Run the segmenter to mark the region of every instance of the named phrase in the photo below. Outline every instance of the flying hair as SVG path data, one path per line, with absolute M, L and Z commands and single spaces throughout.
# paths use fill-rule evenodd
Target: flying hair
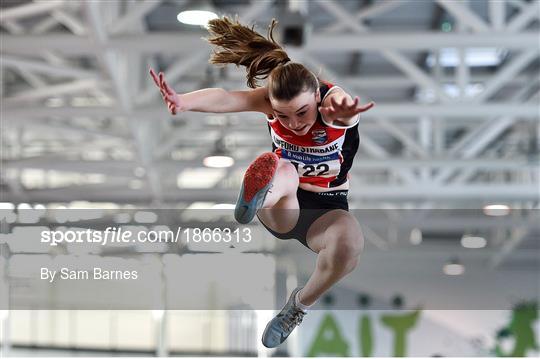
M 284 49 L 276 42 L 273 36 L 273 32 L 278 22 L 274 18 L 269 26 L 267 37 L 265 37 L 253 30 L 254 26 L 250 28 L 239 23 L 238 19 L 232 20 L 225 16 L 208 22 L 208 30 L 210 35 L 206 40 L 215 47 L 209 63 L 216 64 L 234 64 L 245 67 L 247 71 L 247 85 L 251 88 L 257 88 L 259 80 L 266 79 L 275 68 L 291 61 Z

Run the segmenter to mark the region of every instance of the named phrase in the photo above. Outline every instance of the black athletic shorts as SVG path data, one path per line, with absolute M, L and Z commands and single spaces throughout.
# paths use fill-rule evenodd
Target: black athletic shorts
M 331 210 L 338 209 L 349 210 L 347 196 L 349 190 L 341 190 L 317 193 L 304 190 L 299 188 L 297 194 L 300 210 L 298 221 L 296 225 L 291 231 L 284 233 L 279 233 L 274 231 L 268 227 L 259 219 L 265 228 L 276 237 L 283 240 L 290 239 L 296 239 L 301 243 L 308 248 L 307 239 L 307 233 L 312 223 L 320 217 Z

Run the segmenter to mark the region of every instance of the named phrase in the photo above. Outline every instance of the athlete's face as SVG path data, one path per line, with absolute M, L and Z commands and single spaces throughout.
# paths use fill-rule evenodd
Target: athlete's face
M 305 135 L 316 121 L 318 112 L 318 104 L 320 101 L 320 94 L 318 90 L 316 93 L 308 90 L 301 93 L 291 100 L 289 101 L 280 101 L 270 98 L 271 105 L 274 111 L 274 116 L 283 126 L 299 136 Z

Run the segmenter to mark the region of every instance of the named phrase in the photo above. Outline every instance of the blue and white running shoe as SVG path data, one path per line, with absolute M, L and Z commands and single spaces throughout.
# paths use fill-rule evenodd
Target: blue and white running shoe
M 262 341 L 263 345 L 268 348 L 275 348 L 285 341 L 294 329 L 297 326 L 301 323 L 306 312 L 297 306 L 295 300 L 296 294 L 303 288 L 298 286 L 291 294 L 289 299 L 280 313 L 269 322 L 266 327 L 263 334 Z

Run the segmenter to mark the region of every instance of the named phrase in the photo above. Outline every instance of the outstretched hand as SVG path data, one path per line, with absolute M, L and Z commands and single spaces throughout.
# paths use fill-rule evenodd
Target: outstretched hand
M 150 73 L 155 83 L 158 87 L 170 113 L 174 116 L 178 111 L 181 105 L 177 93 L 165 82 L 163 72 L 159 72 L 157 76 L 153 69 L 150 69 Z
M 372 108 L 375 104 L 373 101 L 365 105 L 359 106 L 359 97 L 357 96 L 352 100 L 345 97 L 339 102 L 333 97 L 330 98 L 330 106 L 323 106 L 319 107 L 319 110 L 326 120 L 330 121 L 334 121 L 340 119 L 350 118 L 360 113 L 367 111 Z

